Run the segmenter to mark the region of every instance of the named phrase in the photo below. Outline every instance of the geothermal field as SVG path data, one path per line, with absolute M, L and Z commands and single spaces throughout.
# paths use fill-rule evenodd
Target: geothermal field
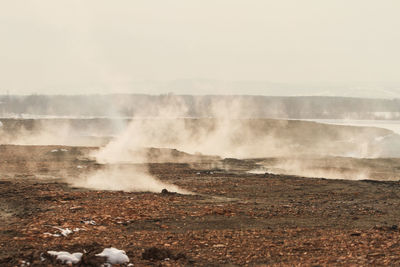
M 351 102 L 339 112 L 331 102 L 338 103 L 335 99 L 324 99 L 326 110 L 322 112 L 310 97 L 305 103 L 303 98 L 267 99 L 270 103 L 261 113 L 262 99 L 252 105 L 242 99 L 237 103 L 230 98 L 217 102 L 203 98 L 198 105 L 186 105 L 194 99 L 182 101 L 179 97 L 167 96 L 168 101 L 149 99 L 130 105 L 122 101 L 100 105 L 97 112 L 105 112 L 102 108 L 119 107 L 127 112 L 123 116 L 85 113 L 84 108 L 94 103 L 89 101 L 69 116 L 67 111 L 75 105 L 59 105 L 72 100 L 45 98 L 46 105 L 23 97 L 8 99 L 9 103 L 32 103 L 20 105 L 27 110 L 9 112 L 16 104 L 6 106 L 0 123 L 0 266 L 109 266 L 113 264 L 124 266 L 298 266 L 400 265 L 400 135 L 389 127 L 376 127 L 371 123 L 383 114 L 393 114 L 393 118 L 379 119 L 387 124 L 396 125 L 398 113 L 379 112 L 362 103 L 369 100 L 342 99 L 342 103 Z M 340 125 L 316 122 L 312 119 L 344 119 L 345 115 L 369 121 L 369 126 Z M 267 112 L 278 111 L 277 107 L 284 107 L 278 115 Z M 295 106 L 304 113 L 288 109 Z M 47 112 L 36 110 L 45 105 Z M 353 111 L 354 106 L 364 108 Z

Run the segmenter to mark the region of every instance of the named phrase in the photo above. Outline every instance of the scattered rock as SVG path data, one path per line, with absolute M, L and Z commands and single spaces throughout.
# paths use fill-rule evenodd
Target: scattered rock
M 168 195 L 174 195 L 178 193 L 176 192 L 171 192 L 166 189 L 162 189 L 161 194 Z
M 381 226 L 377 225 L 372 228 L 376 230 L 387 231 L 398 231 L 399 229 L 398 225 L 386 226 Z
M 174 259 L 172 260 L 185 259 L 186 257 L 187 256 L 183 253 L 179 253 L 175 255 L 171 252 L 171 250 L 163 248 L 151 247 L 152 248 L 147 248 L 142 254 L 142 258 L 146 260 L 157 260 Z
M 170 250 L 168 249 L 161 248 L 161 249 L 154 247 L 150 247 L 152 248 L 145 249 L 145 250 L 142 254 L 142 258 L 148 260 L 163 260 L 167 258 L 171 258 L 172 254 Z

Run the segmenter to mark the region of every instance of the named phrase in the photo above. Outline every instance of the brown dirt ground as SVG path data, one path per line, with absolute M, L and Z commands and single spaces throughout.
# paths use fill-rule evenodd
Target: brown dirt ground
M 149 166 L 151 173 L 160 179 L 196 193 L 191 195 L 90 190 L 70 187 L 65 181 L 79 174 L 102 166 L 85 158 L 88 152 L 96 148 L 63 147 L 69 151 L 52 153 L 51 150 L 62 148 L 51 146 L 0 146 L 0 266 L 23 266 L 22 261 L 30 262 L 32 266 L 54 266 L 59 264 L 44 252 L 51 250 L 77 252 L 86 252 L 81 266 L 100 266 L 101 260 L 93 255 L 100 252 L 103 248 L 112 246 L 126 251 L 134 266 L 287 266 L 400 265 L 400 234 L 398 226 L 400 222 L 400 182 L 359 181 L 315 179 L 267 174 L 249 174 L 244 172 L 254 167 L 251 163 L 232 159 L 213 164 L 209 162 L 196 164 L 176 163 L 154 163 Z M 160 249 L 169 259 L 145 259 L 141 256 L 145 250 L 154 247 Z M 54 234 L 60 232 L 53 227 L 81 229 L 65 237 L 56 237 L 45 233 Z M 230 165 L 229 171 L 214 166 Z M 83 223 L 92 219 L 95 225 Z M 85 169 L 77 169 L 79 164 Z

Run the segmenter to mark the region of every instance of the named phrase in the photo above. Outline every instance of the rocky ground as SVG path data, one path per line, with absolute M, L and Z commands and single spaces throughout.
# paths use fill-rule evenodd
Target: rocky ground
M 103 167 L 85 156 L 95 148 L 84 148 L 41 146 L 0 146 L 0 266 L 51 266 L 61 264 L 45 252 L 52 251 L 84 252 L 80 266 L 100 266 L 105 259 L 94 256 L 108 246 L 124 250 L 134 266 L 271 266 L 400 265 L 400 209 L 400 182 L 359 181 L 316 179 L 268 174 L 251 174 L 246 172 L 256 167 L 254 161 L 242 161 L 233 159 L 206 161 L 195 163 L 152 163 L 149 167 L 151 173 L 163 181 L 175 184 L 195 194 L 184 195 L 167 192 L 153 193 L 91 190 L 71 187 L 67 179 Z

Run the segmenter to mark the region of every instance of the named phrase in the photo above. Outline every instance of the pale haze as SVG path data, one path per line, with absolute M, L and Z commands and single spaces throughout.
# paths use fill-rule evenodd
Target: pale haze
M 235 0 L 214 0 L 124 1 L 78 0 L 60 1 L 52 0 L 30 1 L 0 0 L 0 93 L 25 94 L 147 93 L 156 94 L 169 92 L 192 94 L 254 94 L 277 95 L 334 95 L 380 97 L 398 97 L 400 93 L 399 71 L 400 67 L 400 0 L 279 0 L 274 1 L 264 0 L 239 1 Z

